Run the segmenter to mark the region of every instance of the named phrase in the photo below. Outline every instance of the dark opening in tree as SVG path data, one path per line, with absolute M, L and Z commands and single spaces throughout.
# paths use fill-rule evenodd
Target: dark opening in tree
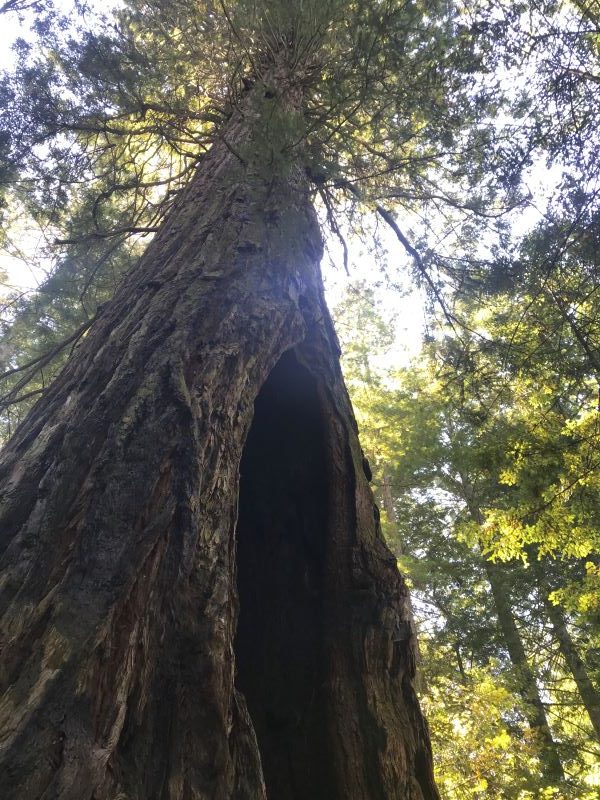
M 237 685 L 245 697 L 257 736 L 269 798 L 335 798 L 327 741 L 326 650 L 326 604 L 324 578 L 328 539 L 327 520 L 328 494 L 324 426 L 315 381 L 290 350 L 275 367 L 256 400 L 254 418 L 242 458 L 239 515 L 237 531 L 237 562 L 240 611 L 236 643 Z

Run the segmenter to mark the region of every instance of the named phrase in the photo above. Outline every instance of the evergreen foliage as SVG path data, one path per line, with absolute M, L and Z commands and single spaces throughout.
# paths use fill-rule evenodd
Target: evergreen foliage
M 587 427 L 598 422 L 595 393 L 582 397 L 581 384 L 570 388 L 552 373 L 553 361 L 509 363 L 505 348 L 479 345 L 484 330 L 492 343 L 507 337 L 507 309 L 495 296 L 487 317 L 475 309 L 469 324 L 479 332 L 466 350 L 464 330 L 457 341 L 451 329 L 435 338 L 410 367 L 395 368 L 390 353 L 386 363 L 368 343 L 375 329 L 389 352 L 390 331 L 371 292 L 351 290 L 337 312 L 349 385 L 381 504 L 387 512 L 384 528 L 403 569 L 410 576 L 423 656 L 423 696 L 430 721 L 441 789 L 447 798 L 511 797 L 593 798 L 598 788 L 599 739 L 569 664 L 570 654 L 579 659 L 590 682 L 592 715 L 598 703 L 597 561 L 599 554 L 595 467 L 588 461 L 598 449 L 598 432 Z M 550 776 L 542 740 L 533 725 L 526 673 L 533 674 L 565 779 Z M 515 664 L 515 649 L 506 638 L 506 613 L 511 619 L 527 661 Z M 350 332 L 345 320 L 362 319 L 360 333 Z M 392 519 L 385 501 L 386 489 L 393 496 Z M 508 601 L 498 606 L 497 587 Z M 516 342 L 511 354 L 523 355 Z
M 506 101 L 491 68 L 499 59 L 496 40 L 508 34 L 520 9 L 502 9 L 498 19 L 484 3 L 466 8 L 460 3 L 389 0 L 379 3 L 312 0 L 291 6 L 286 2 L 139 2 L 131 0 L 107 17 L 79 3 L 68 16 L 50 6 L 36 14 L 34 36 L 16 42 L 17 67 L 0 84 L 0 98 L 7 232 L 19 222 L 41 230 L 47 244 L 40 255 L 52 281 L 8 312 L 8 325 L 13 326 L 10 368 L 21 367 L 42 354 L 17 334 L 21 325 L 42 324 L 49 307 L 43 296 L 60 290 L 74 315 L 69 324 L 72 333 L 93 315 L 174 204 L 204 154 L 223 134 L 227 121 L 252 86 L 262 85 L 264 106 L 250 153 L 239 143 L 234 149 L 240 160 L 256 159 L 256 169 L 273 170 L 300 159 L 333 231 L 341 237 L 340 213 L 357 222 L 358 214 L 371 210 L 392 225 L 415 262 L 417 276 L 437 292 L 428 270 L 391 214 L 418 211 L 423 217 L 444 208 L 450 228 L 493 206 L 505 208 L 519 202 L 518 173 L 526 158 L 514 155 L 515 126 L 494 123 Z M 2 405 L 6 425 L 10 423 L 9 405 L 39 390 L 60 365 L 60 359 L 44 362 L 44 379 L 35 365 L 27 369 L 28 389 L 13 372 L 3 380 Z M 297 98 L 283 107 L 274 96 L 273 54 Z M 61 335 L 65 333 L 58 309 L 49 315 Z M 50 342 L 55 349 L 66 339 L 57 335 Z

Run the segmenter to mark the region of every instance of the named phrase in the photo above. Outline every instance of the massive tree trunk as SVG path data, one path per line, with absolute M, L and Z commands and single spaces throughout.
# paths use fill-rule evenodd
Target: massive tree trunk
M 293 164 L 275 174 L 240 153 L 252 135 L 245 116 L 235 114 L 223 139 L 214 146 L 163 228 L 80 344 L 71 361 L 7 446 L 0 464 L 0 620 L 0 784 L 5 800 L 117 800 L 190 800 L 194 799 L 429 800 L 436 798 L 427 733 L 413 688 L 414 650 L 406 588 L 381 537 L 357 439 L 357 431 L 339 367 L 337 342 L 321 291 L 321 237 L 301 170 Z

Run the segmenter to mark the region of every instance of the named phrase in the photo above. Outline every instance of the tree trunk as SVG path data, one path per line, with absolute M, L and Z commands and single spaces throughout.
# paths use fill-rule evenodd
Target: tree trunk
M 600 744 L 600 697 L 593 684 L 588 674 L 585 666 L 570 635 L 565 617 L 561 608 L 550 600 L 549 595 L 551 590 L 547 583 L 540 563 L 536 558 L 532 558 L 530 562 L 535 575 L 541 597 L 562 655 L 577 687 L 579 695 L 589 717 L 596 738 Z
M 389 524 L 394 527 L 395 539 L 395 544 L 397 549 L 398 555 L 403 555 L 404 549 L 403 543 L 398 535 L 397 527 L 398 523 L 393 499 L 391 479 L 387 464 L 383 464 L 381 491 L 382 504 L 386 514 Z
M 165 225 L 82 341 L 69 364 L 12 438 L 0 463 L 0 698 L 0 783 L 5 800 L 102 800 L 297 799 L 326 800 L 428 800 L 438 797 L 433 781 L 428 737 L 413 688 L 415 650 L 405 586 L 381 537 L 362 464 L 355 423 L 339 367 L 337 342 L 324 301 L 320 274 L 321 238 L 302 173 L 294 164 L 277 176 L 243 154 L 253 147 L 246 116 L 236 115 L 206 158 Z
M 501 632 L 512 664 L 516 674 L 519 692 L 525 703 L 525 711 L 530 728 L 537 734 L 541 750 L 540 754 L 544 765 L 544 777 L 551 786 L 557 780 L 564 779 L 564 773 L 560 757 L 547 720 L 546 711 L 540 695 L 535 676 L 530 667 L 520 633 L 515 620 L 510 601 L 510 590 L 505 579 L 503 569 L 483 556 L 482 561 L 491 590 Z M 466 479 L 461 478 L 465 501 L 472 519 L 477 525 L 482 526 L 485 520 L 475 499 L 472 486 Z
M 544 764 L 544 776 L 551 784 L 554 780 L 565 778 L 560 758 L 547 719 L 545 708 L 541 698 L 535 677 L 529 665 L 524 646 L 510 606 L 509 590 L 501 570 L 496 564 L 484 559 L 485 570 L 491 588 L 500 627 L 512 664 L 515 670 L 520 693 L 523 698 L 529 726 L 538 736 L 541 748 L 541 754 Z
M 392 483 L 388 465 L 384 463 L 382 473 L 382 504 L 385 511 L 388 522 L 392 527 L 394 531 L 392 547 L 393 554 L 399 557 L 405 554 L 405 547 L 400 534 L 392 489 Z M 415 632 L 415 637 L 417 631 L 411 599 L 409 594 L 407 600 L 408 611 L 410 620 Z M 419 688 L 421 688 L 419 675 Z

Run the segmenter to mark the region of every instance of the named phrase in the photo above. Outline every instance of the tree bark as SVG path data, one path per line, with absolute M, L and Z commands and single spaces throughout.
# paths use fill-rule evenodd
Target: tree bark
M 302 172 L 294 163 L 277 174 L 251 158 L 253 132 L 245 115 L 235 115 L 139 263 L 82 340 L 69 364 L 8 443 L 0 463 L 0 783 L 5 800 L 125 800 L 249 799 L 430 800 L 438 797 L 433 781 L 428 734 L 413 688 L 415 651 L 406 588 L 381 537 L 369 486 L 363 473 L 356 427 L 340 370 L 338 345 L 324 300 L 320 274 L 321 238 Z M 280 372 L 290 371 L 311 411 L 298 421 L 309 445 L 304 461 L 284 446 L 262 449 L 270 419 L 280 418 L 279 436 L 286 437 L 294 425 Z M 259 611 L 268 603 L 289 610 L 291 631 L 272 615 L 272 626 L 261 623 Z M 283 657 L 287 648 L 307 659 L 285 685 L 293 662 Z M 259 484 L 285 478 L 273 503 Z M 244 451 L 256 403 L 257 446 Z M 278 575 L 290 574 L 292 598 L 309 610 L 296 609 Z M 240 463 L 250 480 L 238 503 Z M 274 762 L 283 754 L 290 763 L 283 772 Z M 264 397 L 269 412 L 258 420 Z M 318 744 L 298 746 L 313 735 Z

